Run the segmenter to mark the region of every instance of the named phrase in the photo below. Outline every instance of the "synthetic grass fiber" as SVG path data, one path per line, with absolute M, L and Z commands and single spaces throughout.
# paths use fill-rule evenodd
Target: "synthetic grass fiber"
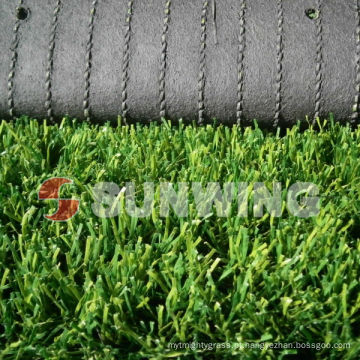
M 302 132 L 298 124 L 283 134 L 268 133 L 256 127 L 248 128 L 218 126 L 172 125 L 168 122 L 129 126 L 93 125 L 65 119 L 57 126 L 23 117 L 13 122 L 1 122 L 0 131 L 0 359 L 153 359 L 176 358 L 199 359 L 359 359 L 360 352 L 360 127 L 356 130 L 328 121 Z M 261 219 L 253 217 L 249 200 L 249 218 L 209 216 L 200 219 L 190 201 L 188 217 L 179 219 L 171 210 L 169 218 L 161 218 L 158 211 L 159 191 L 155 193 L 155 205 L 151 215 L 145 218 L 133 218 L 124 213 L 109 219 L 97 218 L 92 211 L 92 186 L 103 181 L 116 183 L 121 187 L 130 180 L 136 184 L 140 207 L 143 182 L 249 182 L 264 182 L 271 192 L 273 180 L 283 184 L 283 216 L 275 219 L 267 211 Z M 60 197 L 81 199 L 79 214 L 67 222 L 57 223 L 46 220 L 43 215 L 55 213 L 58 204 L 54 200 L 38 201 L 39 186 L 47 179 L 60 176 L 70 178 L 75 182 L 62 188 Z M 295 218 L 285 209 L 286 187 L 299 181 L 315 183 L 319 188 L 321 201 L 319 216 L 306 219 Z M 326 349 L 216 348 L 212 350 L 171 348 L 168 344 L 189 342 L 220 343 L 350 343 L 350 348 Z

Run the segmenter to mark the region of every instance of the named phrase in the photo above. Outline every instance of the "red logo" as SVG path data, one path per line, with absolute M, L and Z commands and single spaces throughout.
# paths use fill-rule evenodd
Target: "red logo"
M 56 213 L 52 215 L 44 215 L 48 220 L 57 221 L 68 221 L 78 213 L 80 201 L 79 200 L 65 199 L 60 199 L 59 194 L 61 186 L 65 184 L 71 184 L 74 182 L 66 178 L 53 178 L 45 181 L 42 185 L 39 191 L 38 196 L 39 200 L 58 200 L 58 209 Z

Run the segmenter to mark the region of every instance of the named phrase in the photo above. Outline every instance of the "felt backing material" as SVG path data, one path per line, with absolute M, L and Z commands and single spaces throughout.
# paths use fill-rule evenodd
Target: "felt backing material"
M 303 0 L 293 1 L 271 0 L 195 0 L 187 2 L 180 0 L 76 0 L 1 0 L 0 8 L 0 117 L 6 119 L 25 114 L 41 119 L 45 118 L 58 119 L 66 115 L 100 122 L 116 120 L 118 115 L 123 115 L 128 122 L 139 121 L 144 122 L 155 121 L 164 116 L 175 121 L 182 117 L 185 121 L 210 122 L 214 117 L 226 124 L 249 124 L 255 118 L 262 127 L 289 126 L 298 120 L 305 121 L 305 115 L 312 121 L 315 116 L 325 117 L 332 111 L 338 121 L 357 123 L 358 119 L 360 80 L 360 27 L 358 2 L 353 0 Z

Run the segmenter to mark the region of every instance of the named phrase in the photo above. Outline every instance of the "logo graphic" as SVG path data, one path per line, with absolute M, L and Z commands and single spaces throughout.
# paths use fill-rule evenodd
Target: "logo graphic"
M 65 184 L 71 184 L 74 182 L 72 180 L 65 178 L 51 178 L 43 183 L 39 191 L 38 196 L 39 200 L 58 200 L 58 209 L 56 213 L 52 215 L 45 215 L 45 218 L 52 221 L 68 221 L 77 214 L 79 208 L 80 200 L 64 199 L 59 198 L 59 194 L 61 186 Z

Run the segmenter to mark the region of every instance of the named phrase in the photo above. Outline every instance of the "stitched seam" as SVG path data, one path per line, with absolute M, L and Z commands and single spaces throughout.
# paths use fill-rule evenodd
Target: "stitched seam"
M 282 91 L 283 69 L 283 60 L 284 56 L 283 45 L 283 29 L 284 17 L 283 4 L 282 0 L 277 0 L 278 14 L 278 20 L 277 43 L 277 65 L 276 88 L 276 100 L 275 113 L 273 125 L 274 129 L 278 127 L 281 114 L 282 106 Z
M 56 34 L 58 22 L 58 16 L 60 11 L 61 1 L 57 0 L 54 10 L 53 14 L 53 18 L 51 26 L 50 39 L 49 43 L 48 56 L 47 60 L 48 60 L 46 75 L 46 85 L 47 93 L 45 105 L 46 110 L 48 118 L 52 121 L 53 120 L 52 97 L 52 85 L 53 63 L 54 52 L 55 46 Z
M 352 112 L 351 124 L 353 125 L 358 121 L 359 117 L 360 94 L 360 9 L 359 0 L 355 0 L 356 8 L 356 18 L 357 22 L 356 33 L 356 75 L 355 88 L 356 92 L 353 105 Z
M 8 103 L 9 113 L 10 117 L 14 117 L 14 81 L 17 62 L 18 56 L 18 52 L 17 52 L 19 44 L 20 39 L 19 38 L 19 33 L 20 21 L 16 16 L 16 21 L 13 30 L 13 39 L 11 47 L 11 57 L 10 70 L 8 78 Z M 23 0 L 20 0 L 17 8 L 21 7 L 24 3 Z
M 126 27 L 124 47 L 123 53 L 122 76 L 122 106 L 121 104 L 122 112 L 122 116 L 125 123 L 126 123 L 126 118 L 128 110 L 127 99 L 127 85 L 129 78 L 129 73 L 130 51 L 131 28 L 131 24 L 133 12 L 133 8 L 134 0 L 130 0 L 128 3 L 126 19 Z
M 167 46 L 168 48 L 167 39 L 167 34 L 169 26 L 170 18 L 170 11 L 171 1 L 166 0 L 165 5 L 163 25 L 163 30 L 161 40 L 162 51 L 161 52 L 161 63 L 159 83 L 160 103 L 160 118 L 165 118 L 166 114 L 166 107 L 165 84 L 165 79 L 167 63 Z
M 245 20 L 246 4 L 246 0 L 242 0 L 241 4 L 240 21 L 239 45 L 238 60 L 238 72 L 237 95 L 238 100 L 237 103 L 237 123 L 239 126 L 242 124 L 243 114 L 243 110 L 244 88 L 244 56 L 246 43 L 245 34 L 246 36 Z
M 205 107 L 204 103 L 205 81 L 205 74 L 206 52 L 206 30 L 208 10 L 209 3 L 208 1 L 204 1 L 202 9 L 201 20 L 201 25 L 200 58 L 200 64 L 198 86 L 198 124 L 201 125 L 204 120 L 204 113 Z
M 96 9 L 98 1 L 94 0 L 92 3 L 88 28 L 88 37 L 86 47 L 86 58 L 85 81 L 85 88 L 83 108 L 84 110 L 84 116 L 87 121 L 91 120 L 90 119 L 90 82 L 92 62 L 91 63 L 92 57 L 93 40 L 94 24 Z
M 322 0 L 318 0 L 318 10 L 319 14 L 316 20 L 316 36 L 317 40 L 316 51 L 316 84 L 315 89 L 316 93 L 315 100 L 315 116 L 313 122 L 314 125 L 317 119 L 320 115 L 321 111 L 322 91 L 322 85 L 323 77 L 322 73 L 323 61 L 323 42 L 322 11 Z

